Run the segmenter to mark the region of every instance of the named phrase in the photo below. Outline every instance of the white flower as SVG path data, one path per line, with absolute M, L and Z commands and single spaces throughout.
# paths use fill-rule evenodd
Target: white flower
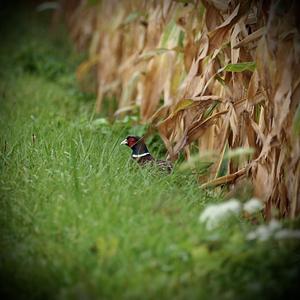
M 271 229 L 273 232 L 281 228 L 282 226 L 282 224 L 278 221 L 276 219 L 272 219 L 269 224 L 270 231 Z
M 256 231 L 252 231 L 248 233 L 246 237 L 247 240 L 253 240 L 257 239 L 257 235 Z
M 300 230 L 293 230 L 287 229 L 284 229 L 277 231 L 274 237 L 277 239 L 300 239 Z
M 253 198 L 249 200 L 244 204 L 243 209 L 246 212 L 252 214 L 256 212 L 261 210 L 263 207 L 261 201 L 256 198 Z
M 258 239 L 262 241 L 266 240 L 270 238 L 273 232 L 273 230 L 267 225 L 262 225 L 258 227 L 256 231 Z
M 268 239 L 274 235 L 274 233 L 278 231 L 281 227 L 282 226 L 281 223 L 276 220 L 271 220 L 269 224 L 267 225 L 261 225 L 256 228 L 257 229 L 253 231 L 249 233 L 248 233 L 246 238 L 249 240 L 252 240 L 257 239 L 261 241 L 264 241 Z
M 220 222 L 224 220 L 231 215 L 239 213 L 241 209 L 241 205 L 239 201 L 235 199 L 232 199 L 224 203 L 211 205 L 205 208 L 205 209 L 201 214 L 198 220 L 202 223 L 206 223 L 206 228 L 210 230 L 217 226 Z
M 276 220 L 271 220 L 269 224 L 267 225 L 263 225 L 259 226 L 255 231 L 249 232 L 246 238 L 249 240 L 252 240 L 257 239 L 261 241 L 264 241 L 272 237 L 276 239 L 300 239 L 300 230 L 282 229 L 282 224 Z

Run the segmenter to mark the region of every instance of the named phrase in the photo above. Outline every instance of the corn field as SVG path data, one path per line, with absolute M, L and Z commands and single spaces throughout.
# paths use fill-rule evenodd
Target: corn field
M 151 1 L 128 0 L 122 1 L 110 0 L 94 1 L 83 0 L 79 1 L 61 1 L 61 10 L 68 24 L 70 34 L 78 49 L 88 50 L 88 59 L 78 66 L 77 75 L 79 81 L 94 79 L 97 89 L 96 111 L 101 112 L 104 99 L 117 99 L 118 107 L 114 113 L 116 119 L 138 109 L 141 121 L 157 131 L 164 142 L 170 159 L 175 161 L 181 152 L 196 172 L 200 185 L 204 187 L 228 186 L 233 187 L 238 183 L 251 182 L 255 196 L 264 201 L 266 219 L 271 218 L 274 207 L 281 217 L 295 217 L 300 211 L 300 26 L 296 11 L 300 10 L 297 1 L 261 1 L 199 0 L 173 1 L 169 0 Z M 196 166 L 199 161 L 209 161 L 206 173 L 197 174 Z

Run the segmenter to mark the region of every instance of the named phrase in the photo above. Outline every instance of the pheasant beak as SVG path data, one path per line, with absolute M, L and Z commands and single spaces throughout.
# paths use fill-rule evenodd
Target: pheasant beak
M 122 145 L 128 145 L 128 143 L 127 139 L 125 139 L 119 144 Z

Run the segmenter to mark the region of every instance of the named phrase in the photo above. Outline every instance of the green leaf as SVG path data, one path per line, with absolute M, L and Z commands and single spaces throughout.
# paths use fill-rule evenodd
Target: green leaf
M 92 6 L 95 5 L 99 4 L 101 1 L 102 0 L 88 0 L 87 3 L 87 4 Z
M 210 115 L 211 117 L 211 115 L 214 110 L 219 104 L 221 102 L 217 101 L 214 101 L 204 113 L 203 116 L 204 119 L 208 118 Z
M 91 123 L 96 126 L 101 125 L 109 125 L 109 123 L 106 118 L 100 118 L 96 119 Z
M 292 126 L 293 134 L 296 135 L 300 135 L 300 106 L 299 104 L 295 114 L 293 121 L 293 128 Z
M 163 33 L 161 37 L 160 44 L 159 44 L 161 48 L 169 48 L 167 49 L 178 47 L 178 48 L 182 48 L 181 43 L 183 44 L 184 34 L 181 29 L 177 24 L 173 18 L 167 25 L 165 28 Z
M 149 59 L 155 56 L 163 54 L 169 51 L 172 51 L 172 49 L 161 48 L 157 48 L 157 49 L 149 51 L 148 51 L 144 53 L 139 56 L 140 59 Z
M 184 99 L 180 101 L 176 104 L 173 115 L 174 115 L 180 111 L 185 109 L 191 106 L 195 103 L 193 100 L 189 99 Z
M 123 23 L 125 25 L 135 21 L 136 20 L 141 16 L 142 16 L 142 13 L 139 11 L 135 11 L 131 13 L 126 17 L 126 18 Z
M 176 29 L 176 22 L 173 20 L 171 20 L 166 26 L 163 33 L 161 42 L 161 46 L 163 47 L 167 47 L 167 43 L 172 31 L 173 31 L 175 27 Z
M 179 168 L 180 171 L 186 171 L 184 170 L 194 169 L 198 174 L 199 175 L 204 174 L 208 172 L 210 168 L 214 163 L 217 158 L 217 154 L 213 151 L 203 151 L 199 156 L 199 154 L 192 156 L 189 160 L 182 163 Z
M 241 147 L 237 148 L 230 150 L 225 154 L 224 158 L 229 159 L 230 159 L 247 155 L 252 155 L 254 153 L 254 149 L 252 148 Z
M 184 47 L 184 44 L 185 32 L 181 30 L 179 34 L 178 41 L 178 46 L 182 48 Z
M 217 76 L 216 74 L 215 79 L 219 82 L 224 86 L 226 85 L 225 80 L 221 77 L 218 75 Z
M 238 72 L 249 71 L 253 72 L 255 70 L 256 66 L 255 62 L 243 62 L 245 63 L 228 64 L 224 69 L 224 71 L 233 72 Z
M 198 158 L 193 158 L 191 161 L 185 162 L 180 165 L 179 170 L 182 171 L 193 169 L 197 172 L 198 175 L 202 175 L 208 173 L 210 168 L 213 164 L 215 162 L 211 161 L 203 161 Z

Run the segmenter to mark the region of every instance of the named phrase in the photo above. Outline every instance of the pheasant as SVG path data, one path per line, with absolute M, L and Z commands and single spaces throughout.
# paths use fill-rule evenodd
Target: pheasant
M 127 136 L 121 143 L 120 145 L 126 145 L 132 149 L 132 157 L 139 165 L 144 166 L 150 164 L 152 164 L 158 166 L 160 170 L 165 171 L 169 173 L 171 173 L 173 167 L 171 162 L 170 161 L 162 160 L 157 160 L 153 158 L 148 149 L 144 141 L 144 137 L 132 136 Z

